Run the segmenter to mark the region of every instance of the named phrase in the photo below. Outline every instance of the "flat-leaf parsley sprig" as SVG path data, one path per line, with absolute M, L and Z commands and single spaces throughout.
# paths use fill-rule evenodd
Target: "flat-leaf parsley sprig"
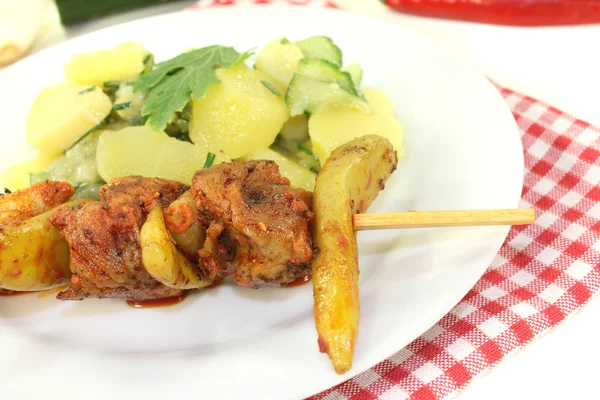
M 140 76 L 133 86 L 135 92 L 148 90 L 148 94 L 142 105 L 141 114 L 148 117 L 146 124 L 156 131 L 164 130 L 173 119 L 176 112 L 180 112 L 190 101 L 190 94 L 195 100 L 204 97 L 209 87 L 213 84 L 221 83 L 215 72 L 215 68 L 228 68 L 243 62 L 253 53 L 248 51 L 241 54 L 231 47 L 213 45 L 184 53 L 166 61 L 156 64 L 153 70 Z

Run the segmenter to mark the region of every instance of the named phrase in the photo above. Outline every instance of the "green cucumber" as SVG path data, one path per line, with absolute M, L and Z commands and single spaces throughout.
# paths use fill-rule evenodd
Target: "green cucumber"
M 30 183 L 32 184 L 48 180 L 65 181 L 76 187 L 76 195 L 72 198 L 91 198 L 98 199 L 98 190 L 104 183 L 97 171 L 96 158 L 96 151 L 97 145 L 101 132 L 97 130 L 82 138 L 76 145 L 69 149 L 64 154 L 53 161 L 48 168 L 38 173 L 30 174 Z
M 324 111 L 331 108 L 338 107 L 352 108 L 362 112 L 369 113 L 369 108 L 367 103 L 360 98 L 345 91 L 335 82 L 327 82 L 305 76 L 295 73 L 286 92 L 286 103 L 290 109 L 292 116 L 304 114 L 309 115 L 316 112 Z
M 298 143 L 308 140 L 309 136 L 308 131 L 308 118 L 304 115 L 298 115 L 287 120 L 283 125 L 280 131 L 280 135 L 282 140 L 286 142 L 292 142 L 296 148 Z
M 310 59 L 306 58 L 298 61 L 297 74 L 327 82 L 335 82 L 344 90 L 358 97 L 358 94 L 351 75 L 347 72 L 343 71 L 336 65 L 331 62 L 324 59 Z
M 350 74 L 354 83 L 355 87 L 357 87 L 361 84 L 363 75 L 363 70 L 361 66 L 357 63 L 352 63 L 341 70 Z
M 339 47 L 335 44 L 331 38 L 324 36 L 313 36 L 295 43 L 300 49 L 306 58 L 311 58 L 324 59 L 333 63 L 339 67 L 342 67 L 342 53 Z

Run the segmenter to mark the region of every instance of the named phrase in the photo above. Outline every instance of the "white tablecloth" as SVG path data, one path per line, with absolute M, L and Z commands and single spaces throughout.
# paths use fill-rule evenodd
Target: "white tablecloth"
M 393 21 L 420 32 L 440 44 L 462 55 L 497 83 L 541 100 L 590 123 L 600 126 L 600 57 L 597 52 L 600 41 L 600 25 L 577 27 L 533 29 L 500 27 L 438 20 L 402 15 L 392 12 L 375 0 L 337 0 L 341 4 L 354 11 Z M 490 372 L 471 384 L 457 397 L 461 400 L 496 399 L 524 399 L 595 398 L 595 360 L 600 359 L 600 346 L 596 344 L 596 333 L 600 331 L 600 300 L 594 300 L 585 308 L 560 326 L 504 361 Z M 32 53 L 75 36 L 118 23 L 180 9 L 194 2 L 177 2 L 130 12 L 82 24 L 66 30 L 60 27 L 56 10 L 51 8 Z

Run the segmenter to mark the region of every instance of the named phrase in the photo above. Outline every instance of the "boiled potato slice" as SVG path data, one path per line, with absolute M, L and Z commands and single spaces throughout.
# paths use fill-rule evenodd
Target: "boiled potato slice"
M 163 132 L 154 132 L 150 127 L 144 126 L 130 127 L 117 131 L 105 131 L 100 137 L 96 154 L 97 165 L 100 176 L 107 182 L 115 178 L 136 175 L 169 179 L 191 184 L 194 173 L 203 167 L 208 151 L 204 146 L 181 141 L 170 137 Z M 215 164 L 229 161 L 228 157 L 216 152 Z
M 284 38 L 280 38 L 268 43 L 264 46 L 258 54 L 255 65 L 256 69 L 264 72 L 285 89 L 288 85 L 297 68 L 298 61 L 304 57 L 302 50 L 297 46 Z
M 30 160 L 25 161 L 10 167 L 3 172 L 0 178 L 0 185 L 10 189 L 12 192 L 23 189 L 30 186 L 30 174 L 35 173 L 39 173 L 50 165 L 54 159 L 54 157 L 43 155 L 39 155 Z
M 217 75 L 222 83 L 210 87 L 205 97 L 197 100 L 192 100 L 192 112 L 190 124 L 190 138 L 195 143 L 204 143 L 207 149 L 222 150 L 229 157 L 236 158 L 249 154 L 261 148 L 267 147 L 272 144 L 284 123 L 289 117 L 289 111 L 282 98 L 273 94 L 261 81 L 270 79 L 267 75 L 260 71 L 251 69 L 244 65 L 240 65 L 232 68 L 217 70 Z
M 19 291 L 33 291 L 44 290 L 63 285 L 69 282 L 71 273 L 69 266 L 69 247 L 66 241 L 61 237 L 60 230 L 53 227 L 49 220 L 54 211 L 49 211 L 21 222 L 3 226 L 0 232 L 0 288 Z M 81 200 L 66 203 L 60 207 L 70 207 L 81 203 Z
M 382 116 L 394 116 L 395 111 L 393 102 L 384 94 L 381 90 L 373 88 L 366 88 L 362 89 L 363 95 L 367 101 L 369 105 L 370 109 L 374 114 Z
M 84 84 L 102 87 L 104 82 L 109 81 L 129 81 L 135 79 L 145 68 L 144 60 L 149 53 L 141 44 L 133 42 L 126 42 L 108 50 L 97 50 L 74 55 L 68 63 L 64 66 L 66 78 L 70 83 L 78 85 Z
M 198 266 L 194 264 L 177 250 L 169 233 L 166 228 L 162 208 L 159 203 L 156 203 L 151 210 L 140 232 L 140 236 L 142 252 L 142 261 L 145 268 L 153 278 L 167 286 L 180 289 L 194 289 L 206 287 L 213 283 L 213 280 L 205 276 L 200 270 Z
M 309 120 L 309 131 L 314 152 L 322 164 L 326 161 L 333 150 L 339 146 L 363 135 L 378 135 L 389 139 L 398 153 L 402 155 L 403 141 L 403 128 L 399 121 L 395 118 L 393 104 L 380 91 L 366 88 L 363 92 L 369 104 L 371 113 L 363 113 L 348 109 L 335 109 L 313 114 Z
M 316 217 L 314 239 L 320 252 L 312 267 L 314 295 L 314 313 L 321 351 L 327 352 L 336 371 L 341 374 L 351 369 L 359 319 L 358 270 L 358 254 L 356 237 L 352 221 L 352 214 L 365 212 L 382 188 L 385 181 L 397 166 L 397 157 L 390 141 L 382 137 L 370 135 L 354 140 L 339 147 L 333 151 L 318 175 L 313 197 L 313 211 Z
M 26 135 L 28 142 L 42 154 L 48 156 L 55 156 L 65 151 L 88 131 L 103 121 L 111 111 L 112 105 L 109 97 L 100 89 L 96 87 L 89 91 L 90 86 L 82 86 L 67 84 L 59 84 L 46 88 L 39 94 L 30 110 L 27 120 Z
M 317 175 L 293 160 L 280 153 L 268 148 L 263 148 L 253 153 L 249 156 L 244 158 L 244 160 L 270 160 L 274 161 L 278 164 L 280 174 L 290 180 L 290 186 L 293 188 L 300 188 L 308 191 L 312 191 L 315 184 L 315 180 Z

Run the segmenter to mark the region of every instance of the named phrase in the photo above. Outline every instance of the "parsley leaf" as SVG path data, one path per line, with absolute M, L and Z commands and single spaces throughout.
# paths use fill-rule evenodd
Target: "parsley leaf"
M 214 72 L 217 67 L 226 68 L 239 64 L 249 57 L 251 53 L 247 52 L 240 54 L 231 47 L 214 45 L 190 51 L 179 55 L 169 60 L 156 64 L 154 70 L 141 75 L 133 86 L 135 92 L 150 90 L 142 105 L 142 116 L 148 116 L 147 123 L 154 131 L 161 131 L 171 122 L 176 112 L 180 112 L 190 101 L 190 93 L 195 100 L 204 97 L 209 87 L 213 84 L 221 83 Z

